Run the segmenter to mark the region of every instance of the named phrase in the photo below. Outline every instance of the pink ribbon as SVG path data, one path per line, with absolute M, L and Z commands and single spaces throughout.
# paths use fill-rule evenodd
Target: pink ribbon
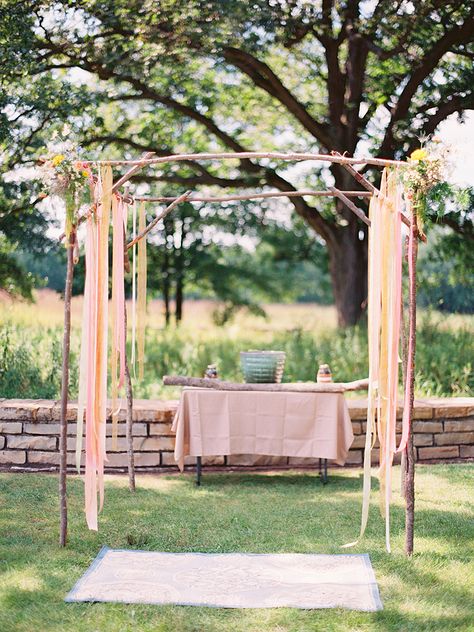
M 112 267 L 113 286 L 116 292 L 115 303 L 115 308 L 116 312 L 112 315 L 115 320 L 114 335 L 113 343 L 119 354 L 120 362 L 119 378 L 118 387 L 120 388 L 124 385 L 125 365 L 125 343 L 126 339 L 125 324 L 125 302 L 124 279 L 124 233 L 126 221 L 126 207 L 120 198 L 115 208 L 115 214 L 113 218 L 113 269 Z
M 410 430 L 410 386 L 413 379 L 413 367 L 412 363 L 408 363 L 405 383 L 404 402 L 402 424 L 402 436 L 398 447 L 397 452 L 402 452 L 406 447 Z M 408 239 L 408 271 L 410 284 L 414 276 L 413 260 L 414 235 L 412 230 L 410 231 Z M 410 338 L 408 342 L 408 357 L 411 358 L 413 351 L 413 340 Z

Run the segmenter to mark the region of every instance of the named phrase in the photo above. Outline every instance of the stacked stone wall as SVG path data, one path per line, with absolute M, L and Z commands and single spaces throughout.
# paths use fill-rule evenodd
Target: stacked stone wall
M 10 469 L 56 469 L 59 463 L 59 429 L 60 409 L 59 402 L 48 400 L 11 400 L 0 400 L 0 467 Z M 417 461 L 421 462 L 474 459 L 474 398 L 439 399 L 416 400 L 414 412 L 414 442 Z M 170 427 L 177 407 L 177 401 L 135 400 L 134 408 L 133 441 L 137 471 L 144 470 L 176 467 L 173 455 L 175 437 Z M 317 464 L 317 460 L 267 456 L 243 455 L 221 456 L 203 458 L 203 464 L 209 466 L 311 466 Z M 362 464 L 365 439 L 366 400 L 347 400 L 355 437 L 346 464 L 356 466 Z M 112 450 L 112 431 L 110 419 L 107 424 L 107 471 L 121 471 L 127 466 L 124 412 L 119 419 L 117 450 Z M 72 469 L 75 462 L 76 406 L 72 403 L 68 410 L 68 464 Z M 376 464 L 378 451 L 374 449 L 373 457 Z M 194 459 L 187 459 L 189 465 L 194 464 Z M 402 430 L 398 421 L 398 432 Z

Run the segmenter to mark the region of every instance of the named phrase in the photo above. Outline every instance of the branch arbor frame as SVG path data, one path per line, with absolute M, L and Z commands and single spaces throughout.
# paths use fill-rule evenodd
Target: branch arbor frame
M 138 160 L 111 160 L 85 161 L 88 165 L 107 166 L 129 166 L 128 170 L 112 185 L 112 191 L 127 203 L 144 202 L 171 202 L 168 206 L 160 213 L 131 241 L 125 245 L 124 262 L 128 264 L 128 250 L 145 237 L 165 217 L 182 202 L 221 202 L 279 197 L 337 197 L 363 222 L 370 228 L 371 222 L 363 211 L 350 198 L 371 198 L 380 194 L 379 190 L 354 168 L 355 165 L 386 167 L 404 167 L 406 162 L 376 158 L 355 158 L 344 156 L 336 152 L 329 154 L 262 152 L 242 152 L 179 154 L 154 158 L 153 152 L 147 152 Z M 334 187 L 324 191 L 308 190 L 277 191 L 212 197 L 195 195 L 189 190 L 175 198 L 134 196 L 130 195 L 128 188 L 131 179 L 137 172 L 145 167 L 183 161 L 204 161 L 247 160 L 251 159 L 267 159 L 291 162 L 310 161 L 337 163 L 344 167 L 364 189 L 351 191 L 342 191 Z M 406 366 L 410 368 L 410 383 L 405 386 L 409 389 L 409 438 L 403 454 L 402 469 L 402 489 L 406 504 L 406 528 L 405 549 L 406 555 L 412 555 L 414 540 L 414 460 L 412 427 L 416 330 L 416 275 L 417 239 L 427 240 L 418 230 L 416 214 L 411 204 L 409 217 L 400 210 L 400 219 L 407 227 L 415 245 L 410 254 L 411 273 L 408 300 L 409 328 L 409 342 Z M 63 354 L 61 397 L 59 494 L 60 502 L 60 545 L 65 547 L 67 540 L 67 413 L 69 378 L 69 359 L 71 316 L 71 294 L 74 263 L 74 254 L 77 244 L 77 226 L 91 214 L 91 210 L 77 220 L 70 233 L 67 245 L 68 250 L 64 308 Z M 133 415 L 133 395 L 129 367 L 125 357 L 126 422 L 129 486 L 130 491 L 135 491 L 135 480 L 132 433 Z

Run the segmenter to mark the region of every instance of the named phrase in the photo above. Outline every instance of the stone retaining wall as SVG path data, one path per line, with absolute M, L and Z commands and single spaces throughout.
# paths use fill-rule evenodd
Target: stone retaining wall
M 5 400 L 0 400 L 0 467 L 16 469 L 31 468 L 44 469 L 57 468 L 59 461 L 58 447 L 60 407 L 58 402 L 47 400 Z M 418 461 L 445 460 L 457 460 L 474 458 L 474 398 L 433 399 L 415 401 L 414 441 Z M 177 401 L 136 400 L 134 404 L 134 440 L 136 470 L 176 467 L 173 456 L 174 436 L 171 430 L 171 424 L 177 405 Z M 205 466 L 302 466 L 315 464 L 315 459 L 304 459 L 264 456 L 233 455 L 210 457 L 202 460 Z M 355 438 L 347 461 L 347 465 L 362 465 L 366 410 L 366 400 L 349 400 L 348 405 L 351 416 Z M 111 423 L 107 424 L 108 471 L 125 469 L 127 463 L 124 416 L 122 411 L 120 419 L 117 451 L 112 452 L 111 439 Z M 75 461 L 76 407 L 72 402 L 68 410 L 68 465 L 72 467 Z M 376 449 L 373 453 L 375 463 L 378 454 Z M 193 459 L 188 459 L 188 464 L 193 465 Z

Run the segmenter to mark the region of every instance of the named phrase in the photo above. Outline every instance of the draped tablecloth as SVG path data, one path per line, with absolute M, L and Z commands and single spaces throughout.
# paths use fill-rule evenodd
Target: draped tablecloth
M 192 388 L 183 389 L 172 428 L 176 434 L 174 457 L 179 467 L 183 471 L 185 456 L 208 456 L 242 454 L 252 454 L 297 457 L 327 458 L 343 466 L 353 439 L 352 425 L 343 393 L 313 393 L 246 391 L 226 391 Z

